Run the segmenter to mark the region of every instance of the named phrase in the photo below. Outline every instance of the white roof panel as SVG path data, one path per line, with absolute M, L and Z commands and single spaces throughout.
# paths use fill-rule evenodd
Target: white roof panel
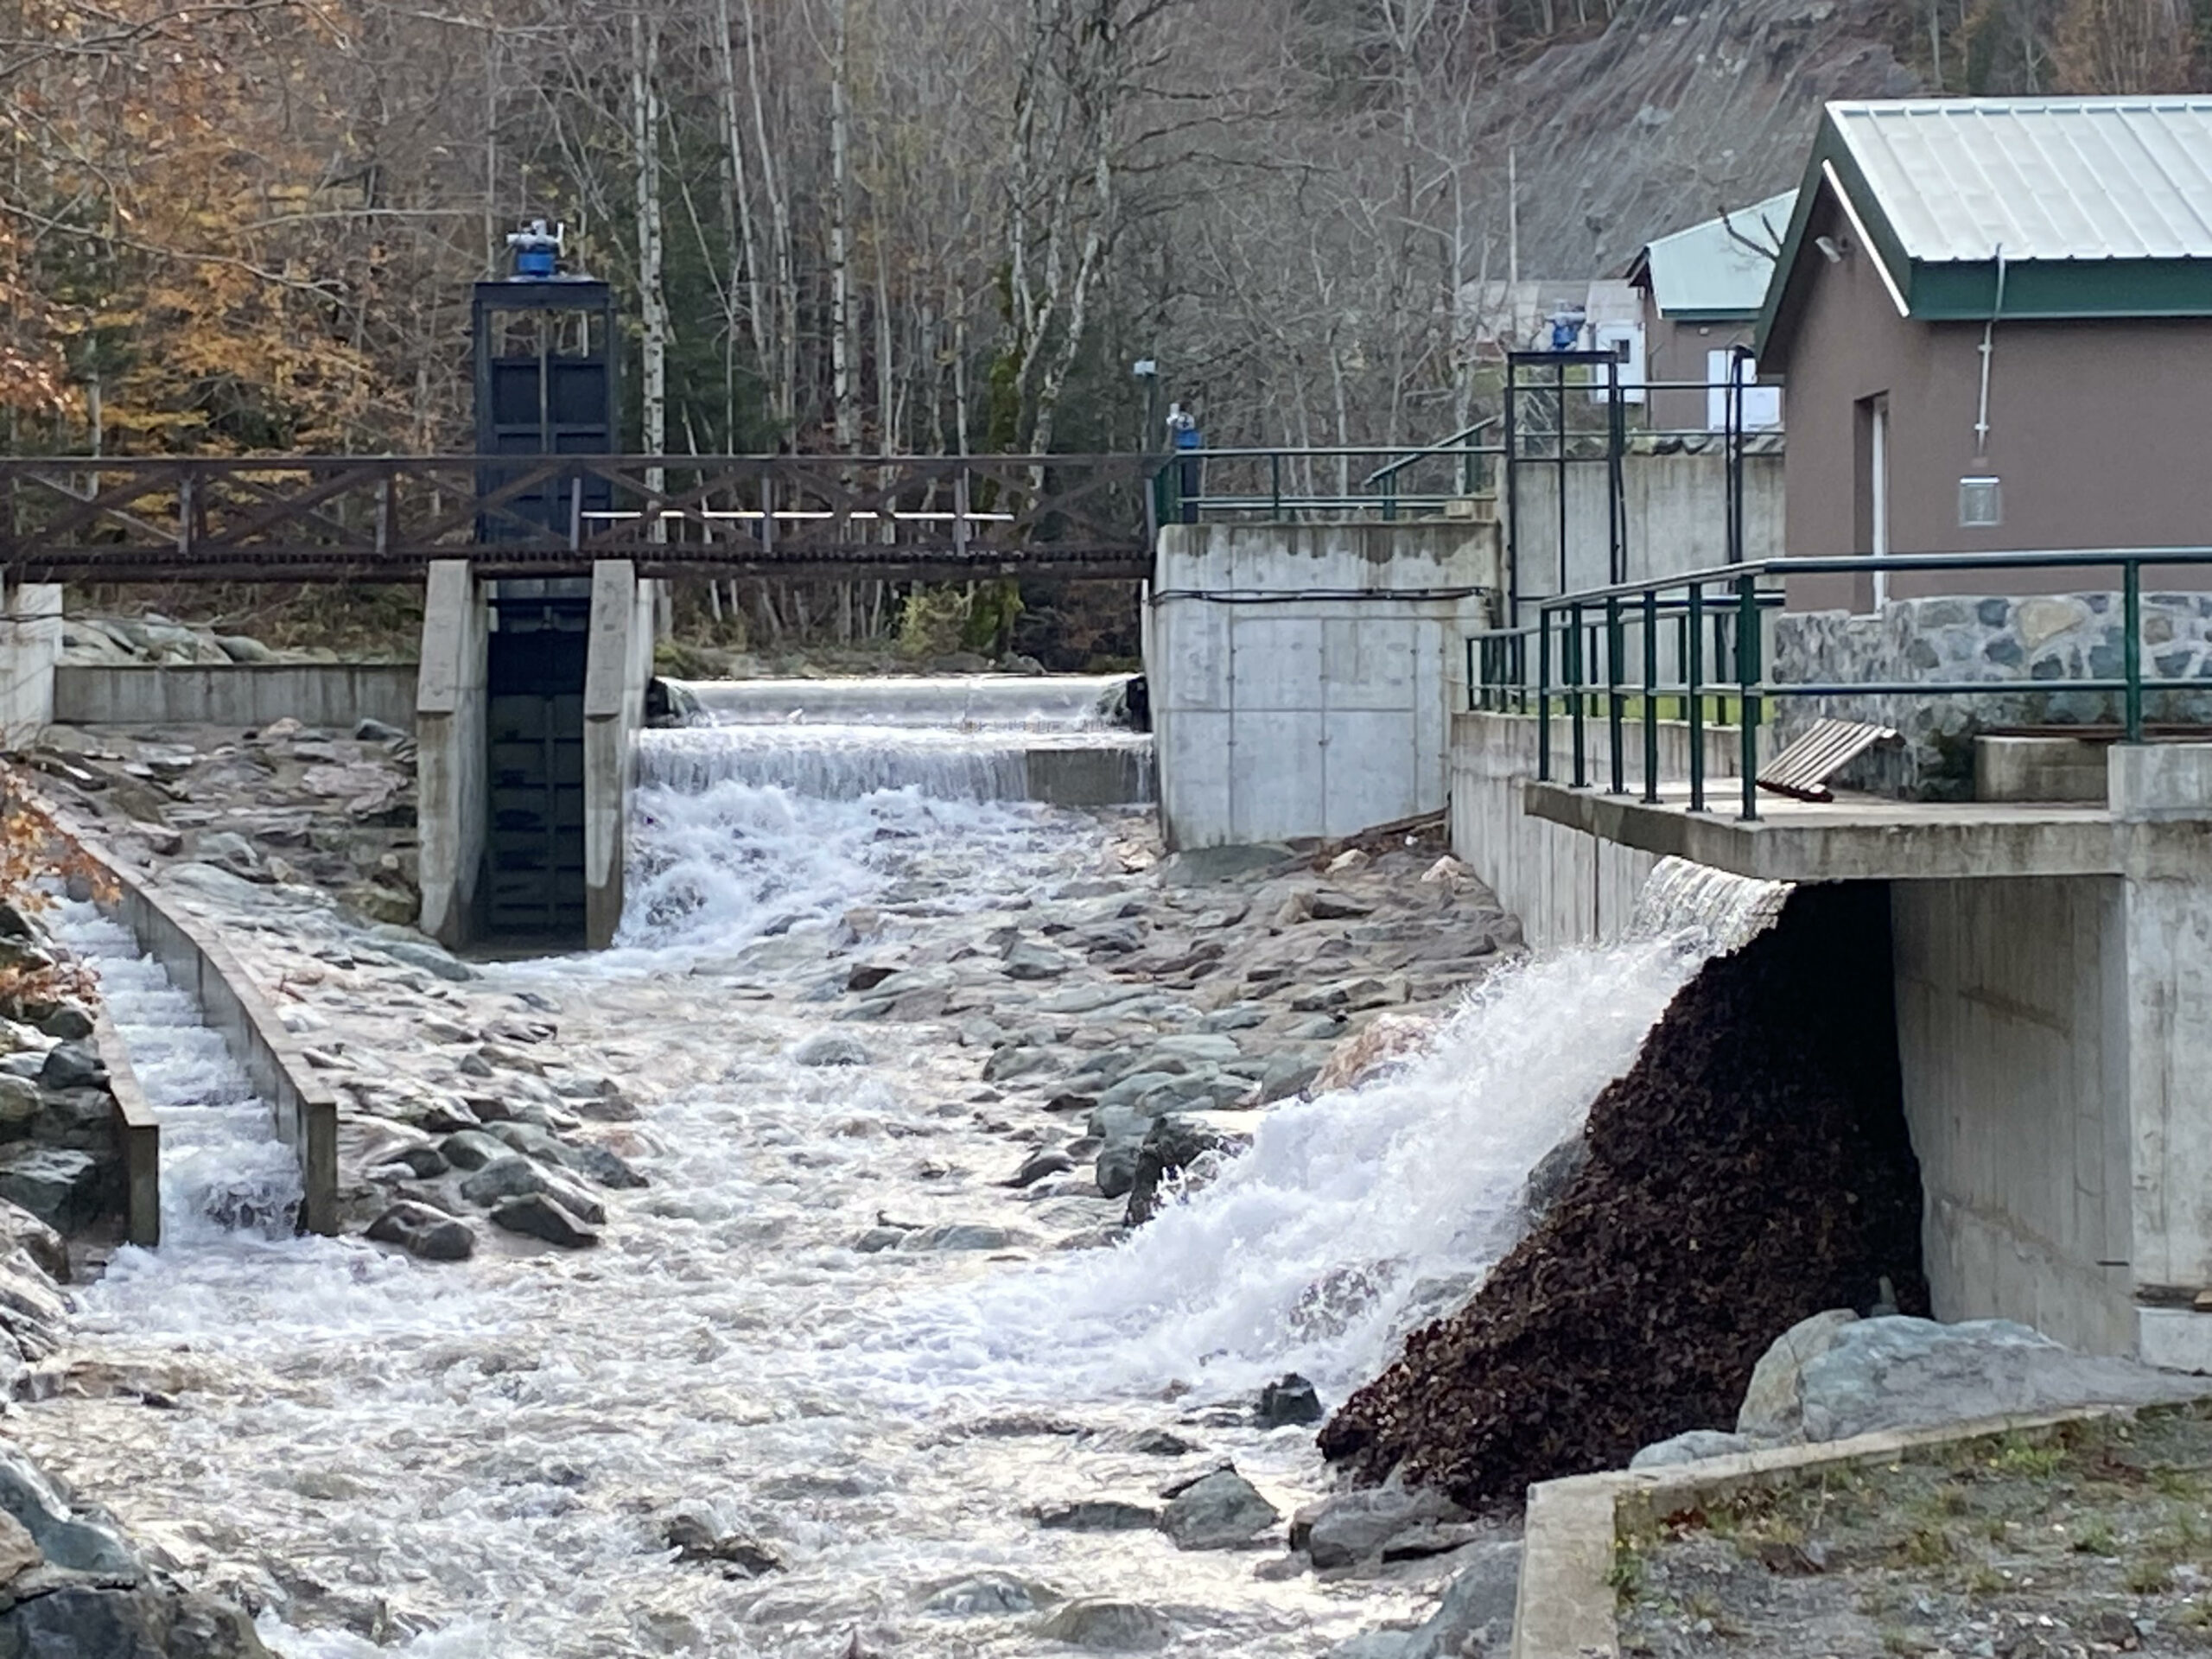
M 1938 99 L 1831 104 L 1828 114 L 1910 259 L 1929 263 L 1988 261 L 2001 245 L 2005 261 L 2212 258 L 2212 99 L 2177 97 L 2051 99 Z

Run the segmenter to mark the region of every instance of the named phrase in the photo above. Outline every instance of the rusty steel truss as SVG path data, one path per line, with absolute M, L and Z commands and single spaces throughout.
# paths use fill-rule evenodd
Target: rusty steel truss
M 564 456 L 308 457 L 228 458 L 0 458 L 0 569 L 10 582 L 327 581 L 416 582 L 431 560 L 467 558 L 493 576 L 581 574 L 599 559 L 632 559 L 644 574 L 952 579 L 1001 575 L 1131 580 L 1149 575 L 1154 524 L 1150 478 L 1160 461 L 1143 456 Z

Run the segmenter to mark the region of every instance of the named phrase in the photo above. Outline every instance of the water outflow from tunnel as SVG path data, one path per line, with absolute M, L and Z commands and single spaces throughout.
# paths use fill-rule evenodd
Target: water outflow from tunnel
M 1528 1229 L 1529 1176 L 1552 1150 L 1578 1135 L 1598 1093 L 1628 1070 L 1675 994 L 1711 957 L 1738 950 L 1777 921 L 1791 890 L 1668 859 L 1656 869 L 1628 939 L 1509 963 L 1491 975 L 1412 1058 L 1354 1087 L 1274 1107 L 1255 1126 L 1251 1147 L 1115 1250 L 1087 1252 L 992 1281 L 967 1299 L 935 1301 L 913 1319 L 920 1369 L 1053 1390 L 1147 1391 L 1179 1382 L 1209 1395 L 1240 1394 L 1287 1370 L 1300 1371 L 1335 1396 L 1379 1372 L 1409 1330 L 1459 1306 Z

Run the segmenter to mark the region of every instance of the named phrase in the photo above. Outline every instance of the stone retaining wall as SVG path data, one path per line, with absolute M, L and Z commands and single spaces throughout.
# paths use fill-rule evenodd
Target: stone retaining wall
M 2120 595 L 2107 591 L 2056 595 L 1917 598 L 1891 602 L 1877 613 L 1786 612 L 1775 618 L 1770 651 L 1770 678 L 1777 683 L 1879 682 L 1990 683 L 1993 694 L 1784 699 L 1774 715 L 1785 741 L 1822 715 L 1870 721 L 1896 728 L 1906 740 L 1902 747 L 1872 752 L 1843 775 L 1849 785 L 1907 798 L 1963 800 L 1972 797 L 1974 735 L 1996 727 L 2118 724 L 2123 714 L 2120 693 L 2037 688 L 2038 683 L 2122 677 L 2125 654 Z M 2186 690 L 2146 690 L 2145 717 L 2157 723 L 2212 721 L 2212 594 L 2147 594 L 2141 601 L 2145 677 L 2199 682 Z

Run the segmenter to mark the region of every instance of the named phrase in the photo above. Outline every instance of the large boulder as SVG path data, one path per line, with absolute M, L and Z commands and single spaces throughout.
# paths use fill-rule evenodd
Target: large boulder
M 1339 1567 L 1380 1557 L 1392 1540 L 1417 1529 L 1464 1523 L 1471 1517 L 1460 1506 L 1433 1489 L 1387 1486 L 1342 1494 L 1300 1509 L 1294 1516 L 1288 1536 L 1292 1549 L 1305 1549 L 1316 1569 Z
M 391 1205 L 370 1224 L 365 1235 L 373 1241 L 397 1245 L 411 1255 L 429 1261 L 460 1261 L 472 1256 L 476 1243 L 475 1234 L 467 1223 L 423 1203 L 402 1200 Z
M 1440 1024 L 1434 1017 L 1423 1014 L 1384 1013 L 1377 1015 L 1361 1030 L 1338 1041 L 1312 1081 L 1312 1092 L 1318 1095 L 1337 1090 L 1355 1088 L 1393 1067 L 1410 1063 L 1424 1050 Z
M 1080 1598 L 1064 1605 L 1038 1624 L 1035 1634 L 1045 1639 L 1096 1651 L 1123 1652 L 1156 1651 L 1166 1646 L 1174 1635 L 1174 1625 L 1164 1613 L 1141 1604 L 1103 1598 Z
M 1797 1323 L 1776 1338 L 1755 1364 L 1735 1426 L 1738 1435 L 1779 1441 L 1802 1438 L 1802 1379 L 1805 1366 L 1828 1351 L 1840 1333 L 1859 1318 L 1856 1312 L 1848 1308 L 1823 1311 Z
M 105 1172 L 99 1159 L 84 1150 L 20 1144 L 0 1153 L 0 1198 L 22 1207 L 47 1225 L 64 1234 L 82 1229 L 101 1214 Z
M 1232 1470 L 1223 1469 L 1200 1478 L 1179 1491 L 1162 1513 L 1160 1524 L 1180 1549 L 1193 1550 L 1235 1548 L 1248 1545 L 1275 1524 L 1281 1514 L 1249 1482 Z

